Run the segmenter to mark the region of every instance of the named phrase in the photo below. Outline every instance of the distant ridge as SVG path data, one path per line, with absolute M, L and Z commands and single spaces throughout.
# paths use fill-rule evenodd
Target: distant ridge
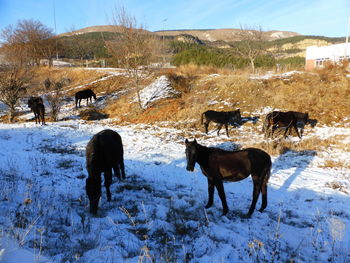
M 208 41 L 212 42 L 217 41 L 231 42 L 240 40 L 237 33 L 241 29 L 233 29 L 228 28 L 224 29 L 199 29 L 161 30 L 153 32 L 144 30 L 145 33 L 151 33 L 155 34 L 159 36 L 175 36 L 185 34 L 191 35 L 197 38 L 202 41 Z M 97 26 L 93 26 L 80 29 L 75 31 L 64 33 L 59 35 L 60 37 L 65 36 L 70 36 L 76 34 L 80 34 L 96 32 L 116 32 L 120 31 L 120 26 L 110 25 L 101 25 Z M 299 33 L 287 31 L 280 31 L 275 30 L 271 31 L 264 32 L 266 39 L 271 41 L 273 40 L 287 38 L 300 35 Z

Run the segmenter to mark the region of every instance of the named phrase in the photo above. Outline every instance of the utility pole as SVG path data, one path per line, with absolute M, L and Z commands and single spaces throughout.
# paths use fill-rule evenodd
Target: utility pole
M 164 33 L 165 27 L 165 23 L 167 20 L 167 18 L 163 19 L 162 23 L 163 27 L 162 41 L 162 44 L 163 48 L 162 46 L 163 60 L 163 68 L 165 64 L 165 45 L 164 41 L 165 37 L 164 35 L 165 31 Z
M 349 17 L 347 30 L 346 43 L 347 45 L 349 36 L 350 20 L 350 14 Z
M 58 60 L 58 49 L 57 40 L 57 36 L 56 21 L 55 6 L 55 1 L 53 0 L 53 4 L 54 18 L 55 35 L 55 39 L 56 51 L 56 60 Z

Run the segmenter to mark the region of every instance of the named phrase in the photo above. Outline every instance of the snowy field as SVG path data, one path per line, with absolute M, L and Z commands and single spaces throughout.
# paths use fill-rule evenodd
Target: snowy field
M 238 145 L 245 147 L 264 141 L 264 136 L 255 130 L 261 130 L 261 120 L 256 123 L 257 129 L 247 124 L 237 128 L 230 127 L 231 138 L 227 138 L 223 130 L 219 138 L 211 127 L 208 137 L 202 131 L 171 129 L 172 124 L 114 126 L 111 120 L 87 122 L 78 119 L 79 110 L 74 109 L 74 102 L 70 101 L 63 109 L 60 118 L 70 119 L 41 126 L 31 122 L 12 124 L 0 124 L 0 262 L 12 263 L 29 262 L 284 262 L 350 262 L 350 151 L 348 146 L 343 148 L 331 144 L 323 151 L 290 150 L 280 155 L 273 155 L 272 173 L 268 186 L 268 206 L 262 214 L 256 210 L 250 219 L 244 217 L 251 203 L 252 183 L 250 178 L 240 182 L 224 184 L 229 210 L 228 216 L 221 216 L 222 206 L 216 191 L 213 208 L 204 209 L 207 199 L 207 181 L 197 165 L 193 173 L 186 171 L 185 147 L 184 140 L 196 138 L 201 145 L 233 149 Z M 97 216 L 90 215 L 85 189 L 87 174 L 85 167 L 85 146 L 93 135 L 106 128 L 116 130 L 123 138 L 126 179 L 120 182 L 115 176 L 111 185 L 112 201 L 107 203 L 104 186 Z M 350 145 L 350 127 L 327 127 L 318 125 L 313 129 L 307 127 L 302 140 L 315 138 Z M 151 94 L 158 94 L 157 84 L 149 87 Z M 28 120 L 34 115 L 28 112 L 21 117 Z M 287 139 L 297 145 L 301 142 L 297 138 Z M 105 104 L 102 100 L 96 100 L 96 106 Z M 261 109 L 259 115 L 266 113 L 267 109 Z M 29 110 L 22 104 L 22 110 Z
M 320 164 L 329 153 L 289 152 L 279 156 L 273 156 L 273 166 L 268 191 L 268 206 L 263 213 L 255 212 L 249 220 L 241 216 L 247 212 L 251 201 L 252 187 L 251 179 L 224 185 L 230 210 L 227 216 L 221 216 L 222 206 L 216 193 L 213 208 L 205 210 L 204 205 L 207 200 L 207 183 L 198 166 L 194 173 L 187 173 L 182 131 L 146 125 L 118 126 L 74 120 L 40 126 L 30 123 L 0 125 L 0 181 L 1 262 L 14 262 L 25 253 L 26 262 L 151 262 L 153 258 L 157 262 L 233 262 L 284 261 L 292 259 L 298 262 L 349 262 L 350 258 L 350 171 L 345 169 L 320 168 Z M 123 138 L 127 179 L 121 182 L 115 177 L 111 187 L 112 202 L 107 203 L 104 187 L 98 216 L 91 216 L 88 211 L 88 200 L 85 194 L 85 147 L 92 135 L 107 127 L 119 132 Z M 198 139 L 203 145 L 229 148 L 233 145 L 224 135 L 216 138 L 214 130 L 206 141 Z M 320 136 L 337 132 L 346 136 L 349 143 L 350 129 L 320 127 L 311 132 Z M 250 132 L 242 126 L 240 133 Z M 238 137 L 234 144 L 244 143 Z M 330 187 L 336 184 L 340 187 Z

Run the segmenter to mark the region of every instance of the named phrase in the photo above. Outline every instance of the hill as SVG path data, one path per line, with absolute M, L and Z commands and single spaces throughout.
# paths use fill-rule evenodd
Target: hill
M 210 29 L 196 30 L 192 29 L 186 30 L 167 30 L 151 32 L 152 31 L 143 30 L 146 32 L 155 34 L 159 36 L 168 36 L 191 35 L 203 41 L 208 41 L 212 42 L 219 41 L 232 42 L 241 40 L 238 35 L 239 29 L 228 29 Z M 117 32 L 120 30 L 120 26 L 111 25 L 103 25 L 99 26 L 93 26 L 84 28 L 70 32 L 64 33 L 59 35 L 59 37 L 66 36 L 70 36 L 74 34 L 80 34 L 98 32 Z M 300 35 L 299 33 L 287 31 L 268 31 L 264 32 L 265 38 L 270 41 L 278 39 L 281 39 Z
M 160 35 L 171 36 L 175 36 L 185 34 L 191 35 L 196 37 L 203 41 L 215 42 L 216 41 L 222 41 L 229 42 L 240 41 L 239 34 L 240 29 L 209 29 L 207 30 L 174 30 L 160 31 L 156 31 L 155 34 Z M 299 33 L 286 31 L 268 31 L 264 33 L 264 37 L 269 41 L 273 40 L 286 38 L 294 36 L 301 35 Z

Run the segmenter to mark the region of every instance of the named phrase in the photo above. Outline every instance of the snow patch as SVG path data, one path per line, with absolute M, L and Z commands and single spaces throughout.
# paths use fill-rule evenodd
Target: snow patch
M 153 83 L 141 90 L 139 94 L 140 95 L 141 103 L 142 108 L 146 109 L 147 108 L 153 103 L 161 99 L 170 98 L 175 97 L 181 94 L 181 93 L 172 88 L 170 82 L 166 76 L 160 76 L 160 77 L 156 79 Z M 137 98 L 134 99 L 137 100 Z

